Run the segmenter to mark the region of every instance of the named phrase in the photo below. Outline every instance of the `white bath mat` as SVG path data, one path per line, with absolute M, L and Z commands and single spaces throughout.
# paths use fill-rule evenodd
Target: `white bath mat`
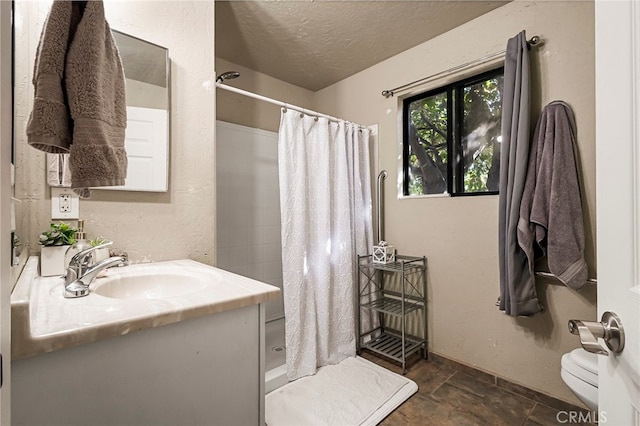
M 403 402 L 418 390 L 417 384 L 411 380 L 388 370 L 360 357 L 352 357 L 346 359 L 339 364 L 320 368 L 314 376 L 308 376 L 294 381 L 266 395 L 265 419 L 268 426 L 343 426 L 376 425 Z

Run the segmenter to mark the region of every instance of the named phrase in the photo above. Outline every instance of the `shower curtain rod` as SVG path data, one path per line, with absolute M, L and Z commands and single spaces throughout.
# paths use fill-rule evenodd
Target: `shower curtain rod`
M 321 117 L 336 122 L 340 122 L 340 121 L 353 124 L 361 128 L 367 128 L 367 126 L 362 125 L 311 110 L 294 105 L 248 91 L 223 84 L 222 82 L 216 82 L 216 87 L 245 96 L 260 100 L 283 107 L 286 109 L 290 109 L 310 116 Z
M 437 73 L 414 81 L 397 87 L 392 89 L 384 90 L 380 93 L 386 98 L 394 96 L 395 92 L 409 88 L 417 84 L 426 82 L 442 76 L 468 67 L 474 65 L 479 65 L 488 62 L 501 56 L 506 53 L 506 49 L 501 51 L 490 54 L 478 59 L 459 65 Z M 541 45 L 543 41 L 539 36 L 535 35 L 527 42 L 529 48 L 534 46 Z

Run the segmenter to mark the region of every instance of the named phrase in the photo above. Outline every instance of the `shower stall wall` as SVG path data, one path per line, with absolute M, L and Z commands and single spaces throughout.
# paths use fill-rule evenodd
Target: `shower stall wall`
M 282 288 L 282 263 L 278 168 L 278 137 L 276 133 L 224 122 L 218 120 L 216 124 L 217 240 L 217 267 Z M 266 316 L 267 322 L 281 318 L 285 315 L 282 296 L 279 300 L 266 304 Z
M 282 266 L 278 168 L 278 134 L 220 121 L 216 121 L 217 234 L 217 267 L 282 288 Z M 287 383 L 283 296 L 266 304 L 266 323 L 265 338 L 266 358 L 265 389 L 267 393 Z

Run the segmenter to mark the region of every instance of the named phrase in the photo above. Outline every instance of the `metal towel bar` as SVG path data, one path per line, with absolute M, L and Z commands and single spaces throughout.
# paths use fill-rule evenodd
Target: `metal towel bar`
M 549 272 L 541 271 L 535 271 L 535 275 L 538 276 L 546 278 L 550 278 L 558 280 L 557 276 Z M 597 284 L 597 279 L 593 278 L 588 278 L 586 281 L 587 284 Z

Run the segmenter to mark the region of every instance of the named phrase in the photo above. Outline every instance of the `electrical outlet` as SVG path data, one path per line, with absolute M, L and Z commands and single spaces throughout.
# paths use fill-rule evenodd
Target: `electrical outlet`
M 71 211 L 71 195 L 69 194 L 61 194 L 59 197 L 59 212 L 64 213 L 70 213 Z
M 51 187 L 51 193 L 52 219 L 79 219 L 79 197 L 71 188 L 63 188 Z

